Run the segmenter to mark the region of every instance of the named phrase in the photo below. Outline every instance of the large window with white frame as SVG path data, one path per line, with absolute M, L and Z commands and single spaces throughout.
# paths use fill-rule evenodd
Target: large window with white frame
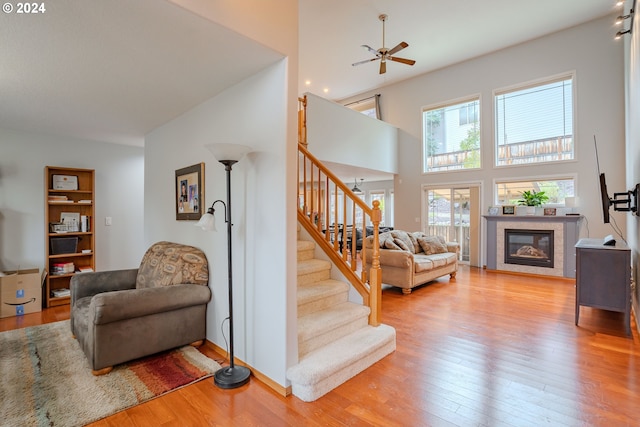
M 495 115 L 495 166 L 503 166 L 564 161 L 574 159 L 574 77 L 572 73 L 541 82 L 504 90 L 496 91 L 494 95 Z
M 518 180 L 496 180 L 494 188 L 495 202 L 498 205 L 517 205 L 523 191 L 534 191 L 538 192 L 543 191 L 549 198 L 546 204 L 555 205 L 564 205 L 566 197 L 575 197 L 576 193 L 576 180 L 574 176 L 564 176 L 562 177 L 543 177 L 532 179 L 533 178 Z
M 380 203 L 379 207 L 381 211 L 381 219 L 380 226 L 385 226 L 385 215 L 386 217 L 385 208 L 385 190 L 371 190 L 369 193 L 369 206 L 373 206 L 373 201 L 378 200 Z
M 423 113 L 423 169 L 424 173 L 481 168 L 480 144 L 480 96 L 424 108 Z
M 389 218 L 389 226 L 393 226 L 395 222 L 394 213 L 394 190 L 390 190 L 389 195 L 389 203 L 390 209 L 388 210 Z

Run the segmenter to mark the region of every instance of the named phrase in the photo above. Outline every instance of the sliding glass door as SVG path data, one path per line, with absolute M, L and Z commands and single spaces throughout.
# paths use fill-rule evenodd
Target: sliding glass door
M 479 203 L 479 187 L 426 187 L 424 191 L 423 230 L 426 234 L 443 236 L 448 241 L 454 241 L 460 243 L 460 262 L 475 264 L 479 255 L 477 248 L 479 238 L 478 233 L 479 220 L 477 207 Z

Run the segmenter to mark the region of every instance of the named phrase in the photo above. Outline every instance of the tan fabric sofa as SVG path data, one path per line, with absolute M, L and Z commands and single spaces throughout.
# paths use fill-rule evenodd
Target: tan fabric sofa
M 421 232 L 408 232 L 399 230 L 379 234 L 380 248 L 380 262 L 382 270 L 382 283 L 401 288 L 404 294 L 409 294 L 414 287 L 424 284 L 445 275 L 449 274 L 451 279 L 455 278 L 458 266 L 459 246 L 458 242 L 447 242 L 440 236 L 428 236 Z M 373 236 L 368 236 L 365 242 L 366 248 L 373 248 Z M 371 261 L 369 256 L 366 263 L 366 268 L 371 268 Z

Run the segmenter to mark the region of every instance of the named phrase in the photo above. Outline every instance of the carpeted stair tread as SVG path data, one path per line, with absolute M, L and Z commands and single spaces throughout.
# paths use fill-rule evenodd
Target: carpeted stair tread
M 305 315 L 298 318 L 298 339 L 300 343 L 334 330 L 338 330 L 342 326 L 355 324 L 355 322 L 362 321 L 366 323 L 370 311 L 369 307 L 349 302 L 344 302 L 332 307 Z
M 297 258 L 299 261 L 306 260 L 314 258 L 315 243 L 311 241 L 299 240 L 297 242 Z
M 298 363 L 287 370 L 287 378 L 291 381 L 293 394 L 304 401 L 311 401 L 315 400 L 364 370 L 395 350 L 395 329 L 383 324 L 377 327 L 367 326 L 356 331 L 302 357 Z
M 297 298 L 299 306 L 338 294 L 346 292 L 348 297 L 349 285 L 345 282 L 328 278 L 327 280 L 319 281 L 312 284 L 304 285 L 299 286 L 297 292 Z M 345 296 L 345 301 L 347 300 Z
M 315 242 L 304 240 L 298 240 L 297 243 L 297 249 L 298 251 L 302 251 L 312 249 L 316 248 L 315 247 Z
M 297 266 L 297 274 L 298 276 L 307 274 L 311 274 L 317 272 L 331 269 L 331 264 L 329 261 L 318 259 L 310 259 L 308 260 L 304 260 L 298 261 Z

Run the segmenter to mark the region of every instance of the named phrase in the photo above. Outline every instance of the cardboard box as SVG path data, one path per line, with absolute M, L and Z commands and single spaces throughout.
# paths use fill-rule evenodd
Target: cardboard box
M 4 272 L 5 276 L 0 276 L 0 318 L 23 315 L 28 313 L 39 312 L 42 310 L 42 281 L 39 273 L 39 269 L 32 269 L 9 272 Z

